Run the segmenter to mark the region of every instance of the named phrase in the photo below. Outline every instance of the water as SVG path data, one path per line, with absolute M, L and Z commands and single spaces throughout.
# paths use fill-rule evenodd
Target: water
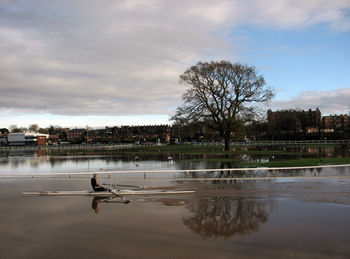
M 317 192 L 328 190 L 327 182 L 307 182 L 292 186 L 296 183 L 273 184 L 269 182 L 226 184 L 216 184 L 212 182 L 198 183 L 176 183 L 176 188 L 187 189 L 195 189 L 197 193 L 182 195 L 132 197 L 128 204 L 98 202 L 91 197 L 24 197 L 19 194 L 24 190 L 39 190 L 54 189 L 67 190 L 88 188 L 87 181 L 67 179 L 57 180 L 33 179 L 23 180 L 1 180 L 0 185 L 2 201 L 0 208 L 0 225 L 1 229 L 0 240 L 2 244 L 4 258 L 94 258 L 99 257 L 126 258 L 230 258 L 234 257 L 263 258 L 302 258 L 306 257 L 321 258 L 337 257 L 347 259 L 350 255 L 350 249 L 348 245 L 350 225 L 350 203 L 347 197 L 346 204 L 333 203 L 337 196 L 347 190 L 348 197 L 350 183 L 347 179 L 344 187 L 337 186 L 339 193 L 331 195 L 328 201 L 308 200 L 298 196 L 304 190 L 317 196 Z M 134 182 L 141 185 L 145 182 Z
M 154 159 L 142 160 L 133 156 L 119 156 L 116 155 L 112 156 L 13 156 L 0 158 L 0 177 L 3 175 L 20 175 L 41 174 L 54 175 L 60 173 L 98 172 L 121 171 L 179 170 L 194 170 L 216 168 L 230 168 L 226 163 L 218 162 L 197 161 L 169 160 L 158 160 Z M 149 173 L 142 175 L 137 173 L 133 174 L 128 174 L 128 177 L 167 178 L 235 178 L 240 177 L 244 178 L 265 177 L 290 177 L 313 176 L 317 177 L 322 176 L 350 176 L 349 168 L 325 168 L 309 169 L 287 170 L 263 170 L 241 171 L 196 172 L 155 174 Z M 111 177 L 126 177 L 113 175 Z
M 138 258 L 230 258 L 234 257 L 255 258 L 330 258 L 350 258 L 350 249 L 348 242 L 350 235 L 350 188 L 349 167 L 344 168 L 324 168 L 316 170 L 302 170 L 268 171 L 256 170 L 249 172 L 207 172 L 160 174 L 131 174 L 108 177 L 101 177 L 104 181 L 149 186 L 156 189 L 195 190 L 193 194 L 138 196 L 128 196 L 131 202 L 127 204 L 111 203 L 90 197 L 25 197 L 20 194 L 24 191 L 63 190 L 90 190 L 89 175 L 82 178 L 75 177 L 49 178 L 0 178 L 0 193 L 1 197 L 0 218 L 2 253 L 4 258 Z M 74 156 L 58 157 L 57 156 L 11 156 L 0 159 L 0 175 L 32 173 L 45 173 L 52 176 L 59 172 L 87 172 L 116 170 L 195 169 L 209 168 L 205 161 L 195 162 L 176 160 L 136 159 L 130 156 Z M 267 178 L 260 181 L 255 177 L 290 176 L 274 179 Z M 251 180 L 236 180 L 229 177 L 253 178 Z M 210 163 L 212 167 L 220 168 L 221 164 Z M 328 175 L 338 177 L 319 177 Z

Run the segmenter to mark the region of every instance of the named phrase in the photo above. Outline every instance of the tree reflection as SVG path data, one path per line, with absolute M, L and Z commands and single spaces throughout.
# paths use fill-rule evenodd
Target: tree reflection
M 268 212 L 266 211 L 267 203 L 256 202 L 255 200 L 239 198 L 235 199 L 228 197 L 217 197 L 210 199 L 203 199 L 194 201 L 186 207 L 193 213 L 192 217 L 183 219 L 184 224 L 197 234 L 206 237 L 212 237 L 217 238 L 222 237 L 227 238 L 236 234 L 242 235 L 246 235 L 259 230 L 260 225 L 268 221 Z

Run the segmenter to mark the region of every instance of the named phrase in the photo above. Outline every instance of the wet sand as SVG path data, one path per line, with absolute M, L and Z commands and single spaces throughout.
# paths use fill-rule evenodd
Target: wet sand
M 159 196 L 132 196 L 129 204 L 109 203 L 89 197 L 22 197 L 22 191 L 64 190 L 85 190 L 90 188 L 88 181 L 68 179 L 30 179 L 0 180 L 0 191 L 2 199 L 0 209 L 0 241 L 3 247 L 2 258 L 98 258 L 102 257 L 123 258 L 295 258 L 350 258 L 350 248 L 348 244 L 350 236 L 350 179 L 346 177 L 332 178 L 316 178 L 295 178 L 236 182 L 232 181 L 178 181 L 166 182 L 147 180 L 133 181 L 132 184 L 168 187 L 170 189 L 196 190 L 195 194 Z

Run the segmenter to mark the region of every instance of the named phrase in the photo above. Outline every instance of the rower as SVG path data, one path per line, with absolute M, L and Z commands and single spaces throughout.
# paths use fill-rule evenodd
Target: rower
M 98 174 L 94 174 L 93 177 L 92 179 L 91 177 L 91 185 L 94 191 L 100 192 L 105 191 L 107 191 L 107 189 L 101 186 L 98 182 Z

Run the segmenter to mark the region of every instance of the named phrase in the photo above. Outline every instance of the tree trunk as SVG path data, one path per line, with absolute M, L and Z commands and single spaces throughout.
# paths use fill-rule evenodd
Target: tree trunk
M 225 136 L 225 151 L 228 151 L 230 147 L 230 136 Z

